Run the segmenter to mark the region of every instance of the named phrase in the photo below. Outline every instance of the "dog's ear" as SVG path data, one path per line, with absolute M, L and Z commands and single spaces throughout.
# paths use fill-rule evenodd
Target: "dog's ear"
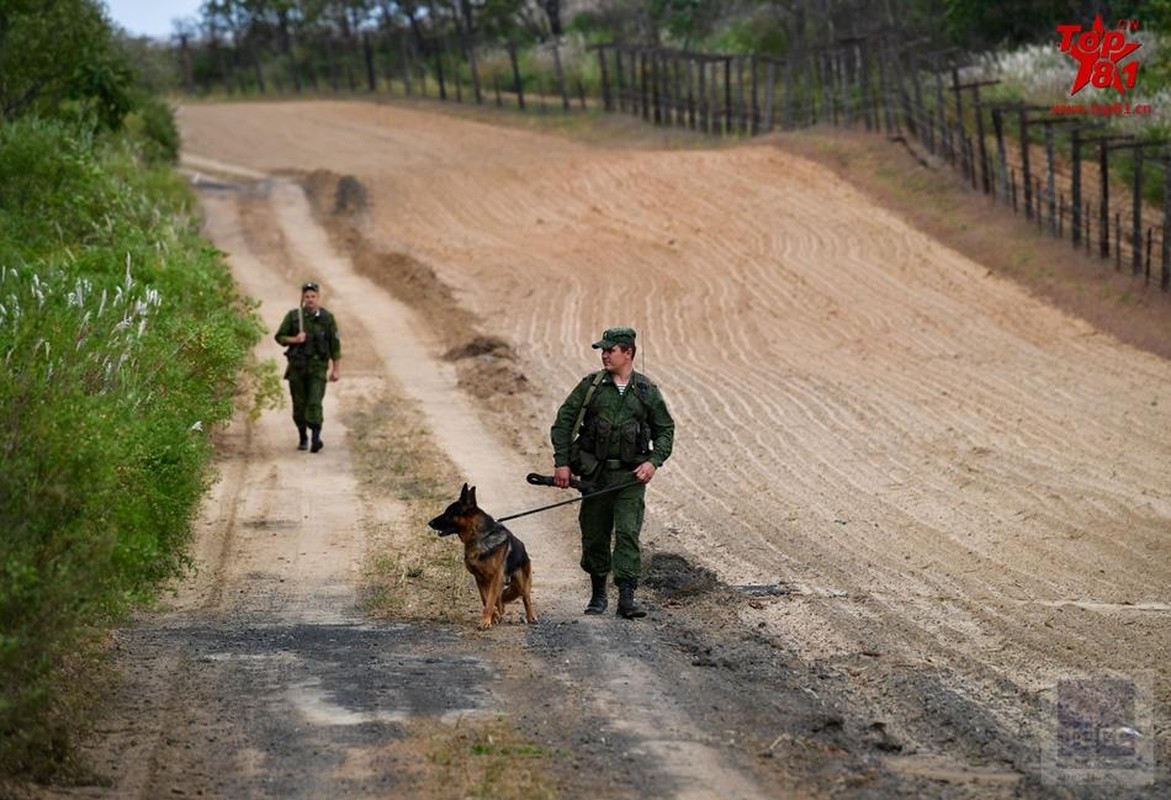
M 468 484 L 465 482 L 462 487 L 461 494 L 459 499 L 461 503 L 466 503 L 468 498 L 469 490 Z
M 469 507 L 477 507 L 476 496 L 476 487 L 471 487 L 469 493 L 468 499 L 468 503 Z

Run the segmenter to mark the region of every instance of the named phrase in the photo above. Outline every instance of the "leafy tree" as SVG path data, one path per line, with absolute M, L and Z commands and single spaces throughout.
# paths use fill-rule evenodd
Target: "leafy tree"
M 107 128 L 118 128 L 123 117 L 132 107 L 131 91 L 134 84 L 134 74 L 117 43 L 101 6 L 94 0 L 8 0 L 0 6 L 0 120 L 10 120 L 32 112 L 51 115 L 78 113 Z

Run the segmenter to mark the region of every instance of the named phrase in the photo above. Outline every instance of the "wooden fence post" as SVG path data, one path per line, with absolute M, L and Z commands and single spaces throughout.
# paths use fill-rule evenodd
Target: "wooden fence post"
M 872 90 L 870 48 L 866 47 L 864 42 L 862 46 L 862 100 L 865 117 L 867 131 L 877 130 L 881 128 L 878 105 Z
M 885 41 L 880 44 L 878 61 L 879 75 L 879 96 L 881 104 L 882 118 L 882 128 L 889 137 L 894 135 L 894 123 L 890 103 L 887 73 L 888 67 L 888 49 Z
M 1024 188 L 1024 201 L 1026 218 L 1031 220 L 1033 216 L 1032 203 L 1032 185 L 1030 165 L 1030 150 L 1028 136 L 1028 127 L 1027 112 L 1023 105 L 1018 108 L 1019 133 L 1022 161 L 1022 180 Z
M 744 58 L 740 56 L 736 56 L 732 59 L 735 65 L 735 78 L 734 82 L 735 96 L 735 130 L 743 135 L 747 130 L 747 110 L 744 87 L 744 78 L 743 74 Z
M 699 70 L 698 85 L 698 92 L 700 104 L 700 128 L 703 133 L 710 134 L 712 125 L 710 101 L 710 91 L 707 78 L 709 60 L 700 57 L 697 64 Z
M 697 61 L 692 57 L 684 55 L 684 63 L 687 74 L 686 80 L 687 104 L 687 125 L 690 130 L 696 130 L 697 126 L 697 109 L 695 89 L 695 78 L 694 74 Z
M 919 59 L 912 59 L 910 65 L 915 107 L 922 116 L 919 122 L 920 132 L 920 140 L 924 142 L 928 150 L 933 156 L 936 152 L 934 129 L 931 115 L 926 113 L 923 99 L 920 72 L 918 68 Z
M 1121 272 L 1121 248 L 1122 236 L 1120 212 L 1115 212 L 1114 218 L 1115 240 L 1115 270 Z
M 439 90 L 440 100 L 446 101 L 447 97 L 446 80 L 443 65 L 442 57 L 444 48 L 441 40 L 437 39 L 434 45 L 434 60 Z
M 1137 276 L 1142 270 L 1142 254 L 1143 250 L 1142 235 L 1142 193 L 1143 147 L 1140 143 L 1134 147 L 1134 175 L 1132 191 L 1132 231 L 1131 235 L 1132 249 L 1132 275 Z
M 983 191 L 986 195 L 991 193 L 991 179 L 989 171 L 987 150 L 986 146 L 984 124 L 983 120 L 984 116 L 983 107 L 980 101 L 979 92 L 980 84 L 973 86 L 974 100 L 974 108 L 976 113 L 977 133 L 982 185 Z
M 1049 215 L 1049 227 L 1051 235 L 1057 235 L 1056 208 L 1056 193 L 1055 174 L 1056 170 L 1054 137 L 1052 120 L 1044 120 L 1043 125 L 1046 155 L 1046 169 L 1047 173 L 1046 182 L 1046 198 Z
M 374 56 L 368 33 L 363 33 L 362 42 L 366 69 L 367 85 L 370 93 L 376 93 L 377 89 L 377 82 L 375 70 Z
M 999 106 L 992 109 L 993 126 L 997 142 L 997 153 L 999 165 L 999 181 L 1001 188 L 1001 197 L 1004 202 L 1008 203 L 1009 197 L 1007 154 L 1004 136 L 1003 121 L 1003 109 Z
M 1104 259 L 1109 257 L 1109 172 L 1107 142 L 1105 138 L 1100 142 L 1099 157 L 1100 205 L 1100 257 Z
M 806 86 L 806 124 L 811 125 L 816 124 L 818 117 L 815 93 L 817 85 L 816 79 L 814 74 L 813 63 L 814 58 L 810 53 L 806 52 L 804 56 L 804 66 Z
M 616 84 L 615 88 L 617 96 L 617 111 L 622 112 L 626 111 L 626 96 L 625 79 L 622 54 L 623 47 L 617 43 L 614 48 L 615 54 L 615 78 Z
M 651 122 L 650 93 L 650 75 L 647 66 L 647 51 L 644 49 L 639 52 L 638 64 L 639 68 L 640 104 L 641 115 L 644 121 Z
M 760 112 L 758 94 L 757 56 L 754 53 L 749 55 L 751 100 L 750 107 L 750 125 L 749 130 L 750 134 L 755 135 L 759 133 L 761 129 L 760 120 Z
M 1081 178 L 1080 131 L 1079 127 L 1074 127 L 1071 132 L 1072 173 L 1071 178 L 1071 238 L 1073 249 L 1079 249 L 1081 242 Z
M 523 83 L 520 71 L 515 43 L 510 41 L 507 46 L 508 52 L 513 73 L 514 90 L 517 96 L 518 107 L 523 111 L 526 107 L 525 104 Z
M 645 99 L 642 67 L 644 63 L 644 54 L 639 50 L 632 50 L 630 57 L 630 72 L 631 112 L 633 116 L 640 117 L 644 115 L 644 103 Z
M 1163 195 L 1163 220 L 1161 246 L 1161 265 L 1160 286 L 1163 291 L 1168 291 L 1171 286 L 1171 252 L 1168 248 L 1168 236 L 1171 231 L 1171 155 L 1164 155 L 1162 161 L 1164 170 Z
M 770 58 L 766 60 L 766 88 L 764 113 L 764 128 L 765 132 L 771 132 L 773 129 L 773 120 L 775 93 L 776 61 Z
M 786 58 L 785 79 L 785 93 L 784 106 L 782 120 L 782 129 L 787 130 L 794 128 L 793 110 L 795 87 L 795 68 L 793 56 L 791 54 Z
M 611 112 L 613 109 L 612 99 L 610 91 L 609 78 L 606 57 L 607 45 L 598 45 L 597 50 L 599 59 L 601 90 L 604 112 Z
M 724 119 L 723 130 L 724 135 L 728 135 L 732 132 L 734 123 L 733 114 L 733 103 L 731 79 L 731 71 L 732 57 L 728 56 L 724 58 L 724 100 L 723 115 Z
M 939 116 L 939 129 L 944 157 L 954 164 L 955 156 L 952 140 L 952 134 L 947 119 L 944 90 L 943 73 L 938 55 L 935 59 L 936 95 L 936 110 Z
M 663 124 L 662 107 L 662 99 L 660 91 L 660 54 L 657 49 L 650 52 L 650 70 L 649 81 L 651 112 L 651 121 L 657 126 Z

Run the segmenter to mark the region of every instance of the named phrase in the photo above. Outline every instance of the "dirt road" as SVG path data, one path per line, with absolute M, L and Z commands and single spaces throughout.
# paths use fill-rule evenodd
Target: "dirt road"
M 201 573 L 167 611 L 124 635 L 125 662 L 140 665 L 123 692 L 125 713 L 104 731 L 107 763 L 116 796 L 449 797 L 417 763 L 419 731 L 478 715 L 507 717 L 513 729 L 557 754 L 546 767 L 562 797 L 756 798 L 785 796 L 1092 797 L 1104 792 L 1142 796 L 1168 791 L 1171 612 L 1171 364 L 1100 334 L 912 229 L 828 172 L 770 142 L 717 150 L 600 147 L 408 108 L 318 102 L 183 107 L 186 167 L 199 173 L 209 232 L 273 330 L 307 275 L 322 280 L 326 304 L 343 322 L 345 376 L 327 395 L 326 450 L 312 457 L 293 450 L 286 410 L 234 427 L 200 535 Z M 541 625 L 473 634 L 468 627 L 375 622 L 363 617 L 356 585 L 376 527 L 400 514 L 395 502 L 356 491 L 346 414 L 388 392 L 418 402 L 433 441 L 497 515 L 550 501 L 518 477 L 549 465 L 545 438 L 553 409 L 576 379 L 597 366 L 587 343 L 612 324 L 639 329 L 639 366 L 661 384 L 680 427 L 676 454 L 651 485 L 645 534 L 649 620 L 584 619 L 572 511 L 523 519 L 511 525 L 533 550 Z M 297 178 L 316 169 L 316 198 L 339 176 L 353 176 L 365 193 L 356 231 L 364 249 L 399 255 L 430 268 L 482 334 L 502 338 L 513 355 L 503 388 L 472 392 L 442 352 L 453 344 L 443 315 L 390 292 L 327 237 Z

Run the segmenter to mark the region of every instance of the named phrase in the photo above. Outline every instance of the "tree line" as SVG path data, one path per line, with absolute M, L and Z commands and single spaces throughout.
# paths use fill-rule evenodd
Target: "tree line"
M 186 84 L 206 86 L 239 69 L 280 62 L 292 86 L 313 79 L 313 65 L 299 62 L 299 50 L 333 47 L 344 53 L 360 52 L 364 39 L 393 44 L 397 58 L 432 63 L 451 50 L 467 66 L 467 81 L 480 93 L 480 59 L 539 48 L 550 52 L 556 85 L 565 93 L 561 48 L 567 40 L 583 45 L 614 44 L 783 58 L 881 34 L 909 43 L 924 52 L 955 48 L 972 52 L 1052 39 L 1059 23 L 1092 21 L 1099 14 L 1110 24 L 1121 18 L 1138 18 L 1148 29 L 1171 29 L 1171 0 L 1036 0 L 1027 4 L 1011 0 L 605 0 L 584 4 L 573 0 L 207 0 L 193 17 L 176 20 L 170 48 L 193 47 L 182 70 Z

